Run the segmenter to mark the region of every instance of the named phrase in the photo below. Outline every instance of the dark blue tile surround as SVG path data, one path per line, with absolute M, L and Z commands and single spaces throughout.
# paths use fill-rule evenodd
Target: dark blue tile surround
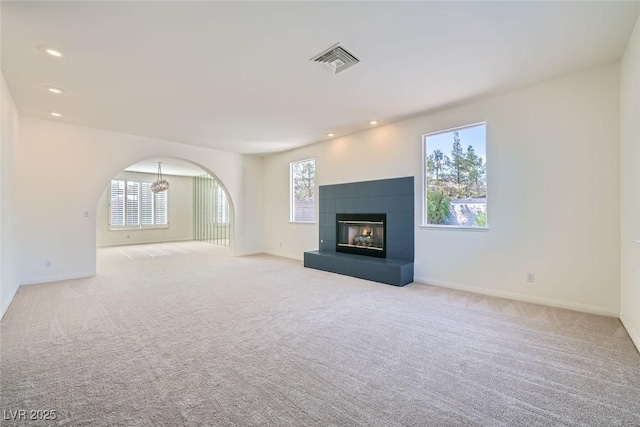
M 319 251 L 304 252 L 304 266 L 308 267 L 399 286 L 403 286 L 413 281 L 414 243 L 414 177 L 399 178 L 321 186 L 319 190 Z M 335 252 L 336 224 L 336 213 L 387 213 L 387 258 L 383 259 L 366 256 L 339 253 Z

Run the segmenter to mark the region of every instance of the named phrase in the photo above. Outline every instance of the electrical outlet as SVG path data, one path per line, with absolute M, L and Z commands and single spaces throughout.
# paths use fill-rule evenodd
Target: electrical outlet
M 534 282 L 535 280 L 535 274 L 533 273 L 527 273 L 527 282 Z
M 84 211 L 83 213 L 84 217 L 88 218 L 89 216 L 89 211 Z
M 52 267 L 52 264 L 50 260 L 46 260 L 45 263 L 45 267 L 48 268 Z

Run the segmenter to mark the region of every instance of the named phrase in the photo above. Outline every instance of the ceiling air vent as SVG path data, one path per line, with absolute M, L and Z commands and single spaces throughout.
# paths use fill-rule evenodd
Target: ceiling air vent
M 332 70 L 334 74 L 336 74 L 360 62 L 356 56 L 339 43 L 337 43 L 319 54 L 310 59 L 313 61 L 323 64 Z

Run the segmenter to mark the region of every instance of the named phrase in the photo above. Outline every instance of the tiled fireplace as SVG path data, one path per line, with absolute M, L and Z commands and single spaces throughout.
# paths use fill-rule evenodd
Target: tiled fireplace
M 304 252 L 304 265 L 308 267 L 385 283 L 402 286 L 413 281 L 414 239 L 414 177 L 408 177 L 371 181 L 319 186 L 319 250 Z

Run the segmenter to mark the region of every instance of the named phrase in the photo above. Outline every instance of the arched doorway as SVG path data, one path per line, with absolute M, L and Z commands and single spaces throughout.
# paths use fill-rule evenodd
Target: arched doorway
M 112 178 L 106 186 L 99 200 L 96 212 L 96 248 L 149 244 L 194 241 L 201 241 L 227 249 L 227 253 L 231 253 L 233 242 L 233 220 L 234 216 L 233 203 L 225 186 L 214 174 L 201 165 L 183 159 L 162 157 L 149 159 L 130 165 Z M 163 178 L 170 182 L 167 190 L 155 193 L 151 190 L 153 182 L 158 179 L 158 165 L 160 161 Z

